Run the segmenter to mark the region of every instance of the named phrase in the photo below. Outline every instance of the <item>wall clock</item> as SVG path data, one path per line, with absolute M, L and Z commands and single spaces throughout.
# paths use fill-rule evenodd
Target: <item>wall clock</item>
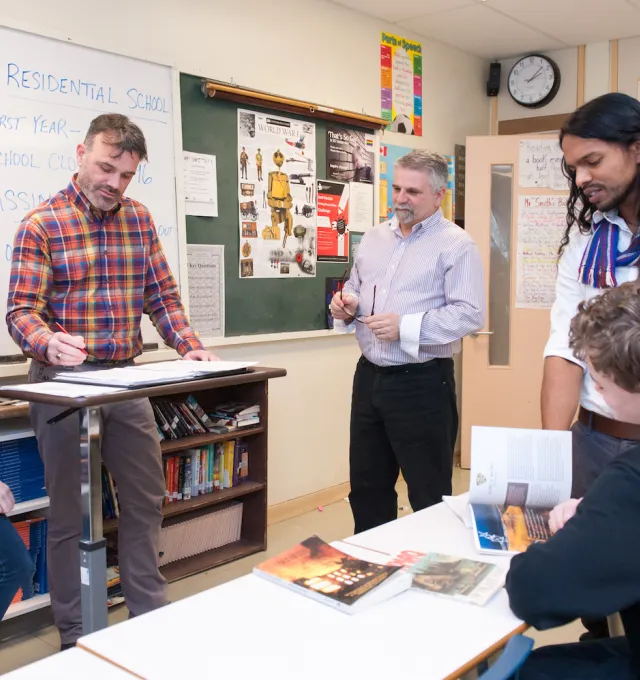
M 519 105 L 529 108 L 538 108 L 546 105 L 552 101 L 556 95 L 560 86 L 561 77 L 559 68 L 553 60 L 544 55 L 533 54 L 519 59 L 510 70 L 508 81 L 508 89 L 511 96 Z

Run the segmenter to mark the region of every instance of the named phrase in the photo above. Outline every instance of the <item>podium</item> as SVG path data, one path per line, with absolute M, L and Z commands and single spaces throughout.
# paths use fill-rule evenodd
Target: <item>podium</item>
M 263 427 L 254 429 L 253 433 L 262 438 L 256 454 L 255 467 L 258 472 L 252 492 L 258 495 L 252 505 L 256 515 L 246 520 L 247 530 L 259 538 L 249 541 L 241 541 L 242 545 L 237 554 L 228 549 L 208 561 L 200 559 L 196 568 L 173 570 L 178 578 L 266 548 L 266 478 L 268 410 L 267 405 L 267 380 L 287 375 L 284 369 L 261 367 L 255 367 L 241 374 L 216 377 L 206 377 L 135 389 L 129 389 L 93 397 L 69 397 L 29 392 L 7 386 L 0 391 L 0 396 L 15 399 L 58 406 L 62 409 L 80 413 L 80 436 L 82 533 L 79 547 L 83 635 L 107 628 L 106 540 L 103 534 L 101 475 L 101 438 L 100 407 L 106 404 L 144 398 L 153 398 L 190 393 L 210 394 L 225 389 L 225 401 L 229 392 L 241 400 L 244 386 L 249 389 L 250 398 L 260 400 Z M 225 436 L 212 434 L 184 438 L 183 448 L 188 448 L 190 444 L 201 444 L 243 436 L 242 429 Z M 177 450 L 173 441 L 171 450 Z

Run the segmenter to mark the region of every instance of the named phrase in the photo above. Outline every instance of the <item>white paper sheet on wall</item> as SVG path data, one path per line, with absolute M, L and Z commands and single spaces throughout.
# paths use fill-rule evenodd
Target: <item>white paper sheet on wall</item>
M 563 155 L 557 139 L 528 139 L 520 141 L 519 166 L 519 186 L 525 188 L 544 188 L 562 191 L 568 190 L 568 181 L 562 172 L 562 161 Z

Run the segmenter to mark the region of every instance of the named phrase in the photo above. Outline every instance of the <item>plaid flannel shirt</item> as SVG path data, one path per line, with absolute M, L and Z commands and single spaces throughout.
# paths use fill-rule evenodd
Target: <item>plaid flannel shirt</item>
M 95 209 L 80 189 L 74 178 L 68 186 L 26 216 L 19 227 L 14 240 L 6 319 L 10 334 L 25 354 L 46 363 L 45 352 L 58 322 L 70 334 L 84 336 L 89 361 L 119 361 L 133 358 L 142 353 L 141 316 L 147 312 L 164 341 L 182 355 L 203 347 L 187 320 L 178 289 L 167 262 L 151 216 L 143 205 L 127 197 L 108 213 Z

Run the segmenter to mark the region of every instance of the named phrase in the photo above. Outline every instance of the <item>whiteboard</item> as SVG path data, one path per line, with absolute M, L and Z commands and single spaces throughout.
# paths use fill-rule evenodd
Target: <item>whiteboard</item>
M 144 131 L 150 161 L 141 164 L 127 191 L 127 195 L 143 203 L 151 212 L 172 272 L 179 284 L 179 238 L 176 205 L 174 128 L 172 101 L 172 74 L 170 68 L 51 39 L 0 27 L 0 296 L 3 321 L 0 325 L 0 356 L 17 354 L 20 350 L 10 337 L 4 323 L 13 239 L 19 223 L 29 210 L 67 186 L 76 169 L 76 146 L 83 141 L 91 119 L 103 113 L 120 113 L 128 116 Z M 146 315 L 143 324 L 144 342 L 162 342 Z

